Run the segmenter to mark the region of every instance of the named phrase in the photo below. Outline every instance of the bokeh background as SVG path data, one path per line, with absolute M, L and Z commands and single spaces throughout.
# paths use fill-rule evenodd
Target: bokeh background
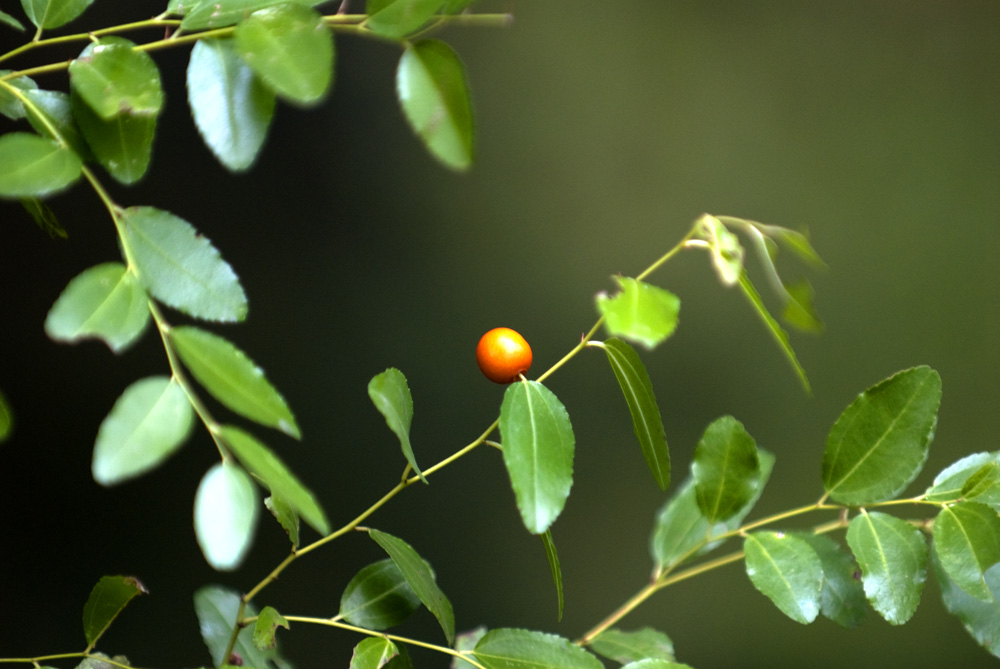
M 480 333 L 501 323 L 519 329 L 533 345 L 538 374 L 564 354 L 595 321 L 594 293 L 613 288 L 612 274 L 636 274 L 671 246 L 704 210 L 808 230 L 830 269 L 811 275 L 826 333 L 792 338 L 815 389 L 808 398 L 757 318 L 737 293 L 720 287 L 703 253 L 685 253 L 653 278 L 682 297 L 681 326 L 670 341 L 644 357 L 658 394 L 679 483 L 703 428 L 719 415 L 734 414 L 778 462 L 756 516 L 815 501 L 820 496 L 820 458 L 829 426 L 858 392 L 900 369 L 927 363 L 941 372 L 945 388 L 937 434 L 925 472 L 909 490 L 915 495 L 945 466 L 968 452 L 998 449 L 995 426 L 1000 390 L 1000 80 L 1000 5 L 990 0 L 846 0 L 839 3 L 551 0 L 481 3 L 516 16 L 509 28 L 454 28 L 441 33 L 466 60 L 477 118 L 477 163 L 468 175 L 450 174 L 425 154 L 396 108 L 393 83 L 397 46 L 338 36 L 337 82 L 327 102 L 309 111 L 282 106 L 260 160 L 248 174 L 229 175 L 203 146 L 191 123 L 183 92 L 187 49 L 158 52 L 168 98 L 149 174 L 136 188 L 111 187 L 120 203 L 164 207 L 192 222 L 239 272 L 252 305 L 245 325 L 216 327 L 262 365 L 293 407 L 305 434 L 302 443 L 257 430 L 318 494 L 335 526 L 351 519 L 397 481 L 403 465 L 396 441 L 365 394 L 369 377 L 393 365 L 406 373 L 415 401 L 413 440 L 419 462 L 430 465 L 474 439 L 497 413 L 503 390 L 481 378 L 472 354 Z M 191 526 L 193 491 L 217 455 L 203 430 L 159 471 L 112 489 L 101 489 L 90 477 L 91 447 L 100 421 L 129 382 L 168 369 L 153 333 L 119 358 L 98 343 L 55 345 L 42 333 L 44 315 L 69 279 L 93 264 L 119 257 L 113 229 L 95 196 L 82 185 L 50 201 L 70 233 L 67 241 L 49 240 L 14 203 L 0 203 L 2 306 L 0 386 L 19 415 L 14 438 L 0 447 L 4 521 L 0 541 L 0 657 L 82 649 L 80 610 L 92 585 L 105 573 L 136 574 L 152 594 L 133 602 L 100 645 L 143 666 L 188 667 L 209 663 L 190 602 L 195 588 L 210 582 L 247 590 L 285 556 L 284 534 L 264 517 L 251 556 L 238 572 L 220 575 L 204 565 Z M 542 545 L 522 530 L 498 452 L 483 448 L 393 501 L 367 523 L 407 539 L 433 564 L 461 628 L 523 626 L 576 637 L 642 587 L 651 571 L 647 537 L 664 499 L 644 467 L 619 390 L 601 354 L 587 351 L 548 384 L 569 408 L 577 436 L 576 479 L 568 507 L 553 530 L 564 568 L 567 610 L 561 623 Z M 730 566 L 660 593 L 624 621 L 626 629 L 650 625 L 670 633 L 680 659 L 696 667 L 994 666 L 943 607 L 932 578 L 913 621 L 896 629 L 872 614 L 861 628 L 848 631 L 822 619 L 805 628 L 789 620 L 753 589 L 740 566 Z M 361 534 L 348 536 L 296 564 L 257 600 L 290 614 L 333 616 L 343 587 L 359 568 L 383 555 Z M 281 639 L 289 657 L 301 667 L 347 667 L 356 635 L 298 625 Z M 154 16 L 162 2 L 99 0 L 74 27 L 92 28 Z M 399 633 L 440 642 L 434 618 L 421 610 Z M 446 666 L 443 657 L 414 650 L 418 666 Z M 38 78 L 42 87 L 65 89 L 64 73 Z M 4 28 L 0 48 L 14 47 L 22 37 Z M 805 270 L 788 256 L 781 265 L 791 277 Z M 0 8 L 21 17 L 18 2 L 0 0 Z

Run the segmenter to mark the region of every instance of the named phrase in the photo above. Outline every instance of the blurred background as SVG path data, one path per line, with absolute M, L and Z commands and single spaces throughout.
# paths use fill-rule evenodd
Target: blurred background
M 821 496 L 820 461 L 828 429 L 857 393 L 900 369 L 928 363 L 943 376 L 944 392 L 936 438 L 925 471 L 907 492 L 917 495 L 945 465 L 968 453 L 999 448 L 994 426 L 1000 395 L 1000 80 L 1000 5 L 992 1 L 848 0 L 839 3 L 549 0 L 545 2 L 482 2 L 479 10 L 513 12 L 509 28 L 454 27 L 440 34 L 466 61 L 477 119 L 477 161 L 469 174 L 450 174 L 425 153 L 395 106 L 395 45 L 339 36 L 336 89 L 318 109 L 280 108 L 257 166 L 242 176 L 227 173 L 200 142 L 185 101 L 186 47 L 156 53 L 168 98 L 149 173 L 136 187 L 109 186 L 120 203 L 168 208 L 208 236 L 240 275 L 251 304 L 245 324 L 212 328 L 243 347 L 285 395 L 304 430 L 303 442 L 255 429 L 318 495 L 335 527 L 350 520 L 396 483 L 404 465 L 397 442 L 367 397 L 367 380 L 392 365 L 406 373 L 414 398 L 413 444 L 420 464 L 428 467 L 474 439 L 496 416 L 503 390 L 480 376 L 473 353 L 480 334 L 499 324 L 516 328 L 533 344 L 536 375 L 558 360 L 595 321 L 594 293 L 613 288 L 612 274 L 636 274 L 674 244 L 704 211 L 808 230 L 830 269 L 810 275 L 827 331 L 822 336 L 791 335 L 815 391 L 809 398 L 754 313 L 736 292 L 721 287 L 702 252 L 684 253 L 651 279 L 682 297 L 681 325 L 666 345 L 643 355 L 660 401 L 678 484 L 705 425 L 722 414 L 734 414 L 778 462 L 754 517 L 813 502 Z M 130 381 L 169 369 L 154 333 L 118 358 L 102 344 L 54 345 L 41 330 L 45 314 L 66 283 L 86 267 L 120 257 L 113 228 L 95 195 L 83 185 L 50 200 L 70 238 L 51 241 L 15 203 L 0 203 L 2 306 L 0 386 L 17 413 L 16 433 L 0 448 L 4 517 L 0 555 L 0 657 L 75 651 L 84 647 L 79 611 L 102 574 L 138 575 L 151 594 L 133 602 L 99 645 L 142 666 L 191 667 L 209 663 L 192 606 L 192 592 L 209 582 L 247 591 L 284 557 L 288 546 L 278 525 L 263 517 L 250 558 L 237 573 L 215 573 L 203 562 L 191 526 L 194 489 L 217 455 L 203 429 L 160 470 L 118 487 L 102 490 L 90 476 L 91 446 L 101 420 Z M 666 500 L 646 470 L 619 390 L 602 354 L 586 351 L 548 382 L 570 411 L 577 438 L 576 477 L 568 507 L 553 530 L 565 574 L 566 614 L 560 623 L 542 543 L 522 529 L 498 452 L 482 448 L 391 502 L 366 523 L 405 538 L 430 562 L 455 609 L 458 628 L 518 626 L 578 637 L 642 587 L 651 572 L 648 541 L 656 511 Z M 621 627 L 655 626 L 672 636 L 679 659 L 696 667 L 995 666 L 943 607 L 932 577 L 912 622 L 896 629 L 872 614 L 862 627 L 847 631 L 823 619 L 804 627 L 784 617 L 734 565 L 663 591 L 626 619 Z M 351 575 L 384 554 L 361 534 L 348 536 L 298 562 L 256 600 L 287 614 L 331 616 Z M 346 667 L 359 636 L 296 624 L 280 641 L 297 667 Z M 163 2 L 100 0 L 67 32 L 148 18 Z M 422 609 L 398 633 L 441 643 L 435 619 Z M 19 68 L 74 56 L 74 48 L 10 63 Z M 447 666 L 446 658 L 417 650 L 417 666 Z M 38 77 L 41 87 L 66 89 L 65 73 Z M 778 263 L 789 278 L 807 270 L 786 254 Z M 0 51 L 26 37 L 3 29 Z M 21 18 L 18 2 L 0 0 L 0 8 Z

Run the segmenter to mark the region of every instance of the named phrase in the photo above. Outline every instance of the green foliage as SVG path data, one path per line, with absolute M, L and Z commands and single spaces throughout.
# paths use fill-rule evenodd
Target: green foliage
M 603 632 L 591 642 L 590 647 L 594 652 L 606 658 L 622 664 L 644 660 L 672 661 L 674 657 L 674 648 L 671 639 L 662 632 L 648 627 L 639 630 L 628 632 L 612 628 Z
M 387 425 L 398 438 L 404 456 L 409 465 L 425 483 L 428 483 L 416 461 L 409 436 L 413 413 L 413 400 L 405 376 L 397 369 L 391 368 L 371 379 L 368 386 L 368 394 L 378 410 L 385 417 Z
M 57 142 L 37 135 L 17 132 L 0 136 L 0 197 L 12 197 L 17 198 L 48 195 L 58 192 L 77 180 L 81 173 L 82 162 L 79 156 L 68 147 Z
M 367 566 L 360 570 L 347 585 L 341 597 L 339 615 L 352 624 L 374 630 L 386 629 L 404 622 L 422 603 L 392 559 L 385 559 Z
M 654 348 L 671 335 L 677 326 L 680 303 L 678 298 L 668 291 L 632 278 L 615 277 L 622 290 L 612 298 L 602 293 L 596 297 L 598 310 L 604 317 L 609 334 L 620 336 L 650 349 Z
M 477 643 L 473 652 L 474 657 L 487 669 L 537 669 L 541 667 L 557 667 L 561 669 L 600 669 L 603 665 L 595 656 L 564 638 L 555 635 L 520 629 L 494 629 L 485 634 Z
M 147 592 L 143 584 L 133 577 L 117 576 L 103 576 L 92 590 L 83 610 L 83 619 L 84 633 L 89 647 L 93 647 L 96 642 L 130 601 L 136 596 Z
M 749 534 L 744 542 L 746 570 L 752 584 L 790 618 L 804 624 L 810 623 L 819 615 L 821 594 L 824 577 L 822 565 L 816 553 L 807 542 L 793 534 L 765 531 Z
M 211 566 L 219 570 L 234 570 L 242 563 L 251 544 L 258 517 L 257 496 L 253 482 L 245 471 L 233 463 L 223 461 L 212 466 L 202 479 L 195 497 L 194 524 L 198 542 L 206 559 Z

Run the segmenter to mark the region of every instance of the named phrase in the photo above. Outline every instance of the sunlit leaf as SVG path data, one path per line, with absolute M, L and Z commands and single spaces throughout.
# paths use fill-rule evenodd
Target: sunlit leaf
M 811 546 L 819 558 L 823 569 L 823 587 L 821 595 L 821 615 L 847 628 L 855 627 L 863 622 L 867 615 L 868 606 L 860 579 L 860 572 L 854 559 L 834 541 L 827 536 L 803 532 L 795 535 Z
M 590 649 L 608 659 L 624 664 L 645 659 L 654 659 L 666 661 L 672 661 L 674 657 L 674 649 L 672 640 L 664 633 L 658 630 L 646 627 L 632 632 L 628 632 L 613 628 L 606 630 L 596 637 L 589 645 Z
M 21 0 L 22 7 L 31 22 L 38 27 L 48 29 L 60 27 L 76 18 L 91 5 L 94 0 Z
M 980 646 L 996 657 L 1000 658 L 1000 565 L 995 566 L 986 571 L 984 578 L 993 596 L 993 600 L 986 602 L 971 596 L 953 582 L 941 565 L 935 550 L 932 550 L 932 563 L 946 609 L 960 620 L 966 630 Z
M 392 39 L 399 39 L 417 30 L 426 24 L 442 6 L 444 0 L 384 0 L 377 3 L 368 1 L 367 10 L 370 16 L 363 25 L 378 35 Z
M 74 92 L 71 97 L 71 106 L 76 124 L 94 158 L 116 181 L 127 185 L 135 183 L 145 175 L 150 163 L 158 118 L 154 115 L 140 115 L 124 111 L 107 120 L 101 118 Z
M 647 658 L 626 664 L 621 669 L 693 669 L 688 664 L 673 662 L 661 659 L 652 658 Z
M 410 466 L 425 483 L 427 483 L 415 458 L 409 436 L 413 413 L 413 400 L 405 377 L 398 369 L 390 368 L 371 379 L 368 385 L 368 395 L 378 410 L 384 417 L 388 426 L 399 439 L 402 452 Z
M 746 572 L 754 586 L 791 619 L 803 624 L 811 623 L 820 613 L 820 600 L 823 582 L 823 568 L 819 558 L 811 546 L 796 535 L 769 531 L 749 533 L 744 542 Z
M 289 623 L 277 610 L 267 605 L 260 613 L 254 626 L 253 641 L 255 646 L 261 650 L 268 650 L 274 648 L 276 644 L 276 630 L 279 626 L 289 629 Z
M 83 609 L 83 624 L 85 637 L 89 646 L 93 646 L 114 620 L 125 607 L 135 596 L 147 593 L 146 587 L 135 577 L 117 576 L 103 576 L 93 588 Z
M 79 156 L 69 148 L 49 139 L 31 133 L 15 132 L 0 136 L 0 197 L 19 198 L 48 195 L 62 190 L 77 180 L 81 175 L 82 162 Z
M 698 236 L 707 243 L 712 259 L 713 266 L 717 273 L 721 282 L 727 286 L 736 285 L 744 271 L 744 262 L 745 252 L 738 239 L 718 218 L 709 214 L 705 214 L 697 220 Z
M 522 519 L 529 532 L 540 534 L 546 531 L 562 511 L 572 484 L 575 439 L 569 417 L 564 406 L 552 392 L 536 381 L 522 381 L 510 385 L 504 394 L 499 423 L 504 460 Z
M 180 27 L 187 32 L 231 26 L 247 18 L 254 12 L 269 7 L 289 3 L 311 6 L 320 4 L 326 0 L 201 0 L 193 5 L 189 2 L 178 3 L 179 7 L 174 9 L 183 9 L 184 18 Z
M 419 607 L 421 602 L 392 559 L 386 559 L 367 566 L 360 570 L 347 585 L 341 597 L 339 613 L 346 621 L 357 626 L 369 629 L 382 630 L 399 624 L 405 620 Z
M 130 385 L 119 398 L 99 428 L 94 450 L 92 468 L 94 479 L 102 485 L 114 485 L 139 475 L 157 466 L 176 451 L 186 441 L 193 419 L 193 411 L 185 393 L 176 382 L 165 376 L 154 376 L 137 381 Z
M 236 626 L 241 600 L 239 593 L 217 585 L 209 585 L 201 588 L 194 593 L 194 605 L 202 637 L 211 655 L 213 666 L 220 667 L 226 664 L 224 654 Z M 272 667 L 270 660 L 276 657 L 276 650 L 259 650 L 253 643 L 253 626 L 245 626 L 239 632 L 233 652 L 239 655 L 244 666 L 265 669 Z M 248 602 L 243 613 L 245 617 L 257 616 L 257 608 Z
M 983 601 L 993 601 L 993 596 L 985 579 L 985 572 L 1000 560 L 1000 516 L 991 507 L 975 502 L 963 502 L 958 504 L 944 506 L 934 521 L 933 534 L 935 549 L 941 565 L 952 581 L 970 595 Z
M 543 542 L 546 554 L 556 591 L 558 604 L 558 611 L 557 620 L 561 620 L 564 612 L 564 597 L 562 572 L 557 550 L 553 539 L 551 535 L 551 530 L 547 530 L 541 535 Z
M 650 349 L 658 345 L 671 335 L 677 327 L 680 302 L 677 296 L 661 288 L 628 277 L 615 277 L 621 288 L 620 292 L 611 297 L 603 293 L 597 295 L 596 300 L 597 310 L 605 317 L 605 326 L 610 334 L 616 335 Z
M 247 473 L 234 463 L 225 460 L 212 466 L 202 479 L 195 498 L 194 524 L 198 542 L 207 561 L 214 569 L 230 571 L 240 566 L 252 542 L 258 514 L 258 500 L 253 482 Z
M 412 665 L 404 647 L 398 646 L 386 637 L 370 637 L 361 641 L 355 648 L 348 669 L 410 669 Z
M 665 490 L 669 487 L 671 469 L 669 451 L 659 409 L 648 373 L 639 356 L 631 346 L 622 340 L 612 338 L 604 342 L 604 349 L 624 395 L 632 417 L 633 428 L 649 468 L 661 490 Z
M 595 656 L 564 638 L 556 635 L 527 630 L 502 628 L 489 631 L 477 644 L 474 651 L 475 659 L 487 669 L 603 669 L 603 665 Z
M 138 116 L 159 114 L 164 99 L 159 72 L 154 60 L 145 52 L 134 49 L 135 44 L 121 37 L 105 37 L 87 46 L 78 58 L 71 62 L 69 68 L 70 79 L 73 89 L 101 119 L 108 121 L 123 112 Z
M 891 499 L 901 492 L 919 473 L 926 459 L 936 423 L 941 394 L 941 381 L 936 371 L 925 365 L 898 373 L 863 392 L 838 418 L 828 436 L 822 464 L 823 483 L 830 497 L 840 503 L 852 505 L 864 505 Z
M 710 424 L 696 447 L 691 469 L 696 485 L 697 502 L 708 522 L 724 521 L 739 511 L 756 493 L 759 480 L 760 463 L 755 442 L 740 422 L 730 416 L 724 416 Z
M 413 130 L 421 139 L 431 154 L 449 168 L 463 171 L 470 167 L 473 157 L 473 116 L 464 67 L 456 53 L 446 44 L 437 40 L 425 40 L 407 46 L 398 65 L 396 80 L 397 95 L 404 114 Z

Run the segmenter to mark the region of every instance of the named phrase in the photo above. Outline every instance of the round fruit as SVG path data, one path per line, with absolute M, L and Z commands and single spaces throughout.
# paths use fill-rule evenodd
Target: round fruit
M 477 362 L 484 375 L 490 380 L 500 384 L 507 384 L 517 380 L 519 376 L 529 370 L 532 362 L 532 354 L 530 346 L 518 332 L 506 327 L 499 327 L 491 330 L 482 336 L 476 350 Z

